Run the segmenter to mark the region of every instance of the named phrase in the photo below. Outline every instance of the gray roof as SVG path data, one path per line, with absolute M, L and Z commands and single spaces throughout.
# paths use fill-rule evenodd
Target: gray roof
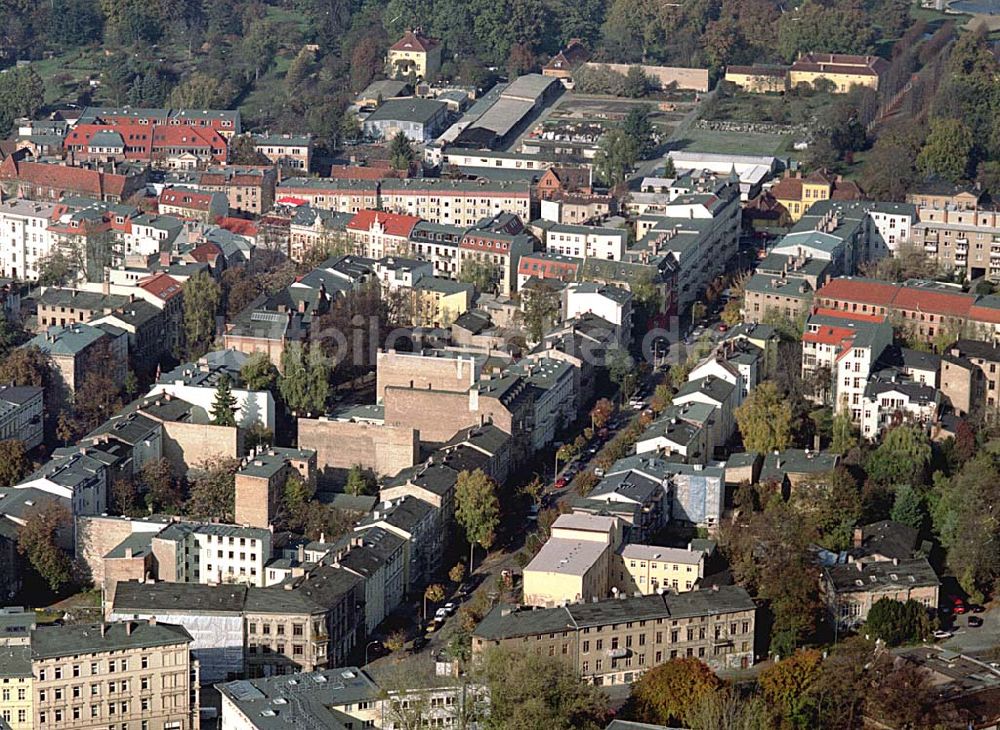
M 393 121 L 412 122 L 426 124 L 442 111 L 447 109 L 447 104 L 438 101 L 413 97 L 404 99 L 388 99 L 366 118 L 365 122 L 382 121 Z
M 405 469 L 395 476 L 386 480 L 385 487 L 401 486 L 410 483 L 425 489 L 435 494 L 442 495 L 452 491 L 455 487 L 459 472 L 438 460 L 432 463 L 420 464 Z M 480 454 L 484 462 L 488 458 Z
M 0 678 L 27 678 L 32 677 L 31 647 L 25 644 L 10 646 L 0 646 Z
M 696 393 L 703 393 L 715 401 L 721 403 L 725 402 L 730 396 L 735 387 L 732 383 L 709 374 L 708 376 L 687 382 L 679 389 L 675 395 L 675 400 L 679 397 L 690 395 Z
M 373 81 L 355 98 L 376 98 L 381 95 L 384 100 L 403 95 L 409 89 L 409 84 L 403 81 L 388 79 Z
M 117 559 L 126 558 L 126 550 L 131 550 L 131 558 L 138 558 L 151 554 L 153 533 L 147 532 L 135 532 L 118 544 L 103 557 L 106 559 Z
M 635 471 L 623 471 L 605 476 L 589 495 L 591 499 L 598 499 L 603 496 L 615 494 L 641 505 L 653 501 L 658 494 L 662 494 L 663 488 L 661 482 Z
M 308 728 L 312 730 L 345 730 L 344 715 L 335 708 L 366 701 L 374 702 L 382 698 L 382 691 L 369 676 L 355 666 L 287 676 L 277 676 L 263 679 L 241 680 L 216 685 L 217 689 L 231 701 L 260 730 L 286 730 L 290 728 Z
M 435 508 L 424 501 L 408 495 L 398 502 L 394 502 L 390 507 L 377 509 L 378 516 L 376 519 L 375 512 L 366 515 L 358 524 L 357 530 L 382 522 L 408 533 L 412 533 L 416 526 Z
M 904 560 L 912 557 L 919 544 L 919 530 L 908 525 L 890 520 L 884 520 L 879 522 L 861 526 L 862 540 L 860 550 L 869 555 L 878 554 L 886 557 Z
M 169 614 L 173 612 L 186 613 L 210 613 L 235 615 L 241 613 L 245 602 L 247 587 L 243 585 L 216 585 L 162 582 L 150 584 L 131 582 L 118 582 L 113 605 L 114 611 L 119 614 L 144 613 Z
M 816 475 L 828 473 L 834 469 L 839 462 L 839 455 L 831 452 L 818 452 L 811 450 L 789 448 L 776 454 L 771 452 L 764 456 L 764 461 L 759 478 L 759 482 L 782 481 L 787 473 Z
M 83 323 L 64 326 L 56 325 L 49 327 L 46 333 L 39 334 L 27 342 L 25 346 L 34 346 L 54 356 L 77 356 L 99 340 L 108 335 L 99 328 Z
M 859 561 L 849 564 L 834 565 L 824 568 L 825 575 L 837 593 L 852 593 L 873 591 L 880 592 L 895 588 L 900 589 L 910 589 L 917 586 L 932 586 L 940 584 L 939 578 L 926 558 L 921 558 L 893 561 Z
M 552 633 L 633 621 L 682 618 L 723 614 L 738 611 L 752 611 L 756 606 L 747 592 L 739 586 L 721 586 L 716 589 L 693 590 L 684 593 L 618 598 L 589 603 L 572 604 L 559 608 L 511 610 L 508 606 L 496 606 L 475 629 L 474 635 L 489 640 L 494 640 L 545 633 Z
M 40 626 L 32 632 L 31 651 L 33 659 L 40 659 L 83 654 L 112 652 L 128 649 L 166 646 L 178 644 L 190 644 L 192 637 L 183 626 L 166 623 L 141 621 L 105 623 L 106 628 L 102 633 L 102 624 L 76 624 L 57 626 Z

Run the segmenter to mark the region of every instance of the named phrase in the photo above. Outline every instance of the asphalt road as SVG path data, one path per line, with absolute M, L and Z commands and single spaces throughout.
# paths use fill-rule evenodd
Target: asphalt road
M 1000 647 L 1000 608 L 995 607 L 980 614 L 966 614 L 954 617 L 942 622 L 944 628 L 954 631 L 954 636 L 950 639 L 939 642 L 939 645 L 949 650 L 975 656 L 989 654 Z M 983 626 L 975 628 L 970 628 L 967 622 L 969 615 L 976 615 L 983 619 Z

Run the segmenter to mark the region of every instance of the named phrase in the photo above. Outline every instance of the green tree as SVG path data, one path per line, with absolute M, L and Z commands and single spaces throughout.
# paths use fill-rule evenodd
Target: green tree
M 629 67 L 625 76 L 624 87 L 624 95 L 633 98 L 640 98 L 645 96 L 649 93 L 650 87 L 650 82 L 649 78 L 640 65 L 634 65 Z
M 736 409 L 735 415 L 744 445 L 747 451 L 765 453 L 788 448 L 791 440 L 792 411 L 789 402 L 778 390 L 773 382 L 767 381 L 751 391 L 745 402 Z
M 835 415 L 832 420 L 831 429 L 832 436 L 831 445 L 831 450 L 841 455 L 845 454 L 858 444 L 857 430 L 850 418 L 844 411 Z
M 0 130 L 6 132 L 17 117 L 34 117 L 43 104 L 44 85 L 33 66 L 8 69 L 0 76 Z
M 927 637 L 931 631 L 926 607 L 912 599 L 903 602 L 885 597 L 875 602 L 870 609 L 865 622 L 865 632 L 873 639 L 881 639 L 891 647 L 906 643 L 919 641 Z
M 183 292 L 184 326 L 187 352 L 190 359 L 196 359 L 207 352 L 213 344 L 216 334 L 216 318 L 221 298 L 221 291 L 219 285 L 208 273 L 200 272 L 184 281 Z
M 324 412 L 329 391 L 329 367 L 327 359 L 319 345 L 315 344 L 307 347 L 298 342 L 293 342 L 286 346 L 282 354 L 282 372 L 278 382 L 278 390 L 285 404 L 296 413 Z
M 478 544 L 487 550 L 492 546 L 499 523 L 500 509 L 496 483 L 479 468 L 474 471 L 463 471 L 459 473 L 456 484 L 456 502 L 455 519 L 463 529 L 470 547 L 470 571 L 474 563 L 474 546 Z
M 672 389 L 665 383 L 661 383 L 656 386 L 651 402 L 651 408 L 655 414 L 661 413 L 672 404 L 673 396 Z
M 191 485 L 189 498 L 185 508 L 188 515 L 205 517 L 216 516 L 230 523 L 234 518 L 235 495 L 235 474 L 239 466 L 239 460 L 223 457 L 215 457 L 204 461 L 196 467 Z
M 70 582 L 72 564 L 69 554 L 60 547 L 60 542 L 72 528 L 72 516 L 68 508 L 54 499 L 42 504 L 35 504 L 26 514 L 24 524 L 19 526 L 17 534 L 17 549 L 19 554 L 27 558 L 30 565 L 48 584 L 53 591 L 57 591 Z
M 306 508 L 308 504 L 315 494 L 315 487 L 311 487 L 297 472 L 293 472 L 289 476 L 285 483 L 283 490 L 283 506 L 287 515 L 298 515 L 302 509 Z
M 607 352 L 606 357 L 609 378 L 617 385 L 621 392 L 623 399 L 631 396 L 637 382 L 637 375 L 635 362 L 627 350 L 620 348 L 615 348 Z
M 496 281 L 497 273 L 495 267 L 484 261 L 477 259 L 468 259 L 461 262 L 461 269 L 458 277 L 461 282 L 473 284 L 479 292 L 490 292 L 494 290 Z
M 390 163 L 393 168 L 397 170 L 407 170 L 414 162 L 416 158 L 416 154 L 410 141 L 403 132 L 400 131 L 391 139 L 388 150 Z
M 647 159 L 654 151 L 656 146 L 655 137 L 655 129 L 650 119 L 650 107 L 646 105 L 638 105 L 631 108 L 622 121 L 622 130 L 633 143 L 639 159 Z
M 213 425 L 234 427 L 237 425 L 235 416 L 237 404 L 237 399 L 232 393 L 231 381 L 229 375 L 224 375 L 220 378 L 216 389 L 215 396 L 211 412 Z
M 609 712 L 607 699 L 601 689 L 583 681 L 569 665 L 557 658 L 494 646 L 483 653 L 475 672 L 475 678 L 486 686 L 490 699 L 490 712 L 481 723 L 485 730 L 523 730 L 528 728 L 554 730 L 602 730 L 607 723 Z
M 279 375 L 277 369 L 271 361 L 267 354 L 262 352 L 255 352 L 247 358 L 240 370 L 240 377 L 247 390 L 254 391 L 274 391 Z
M 968 176 L 974 140 L 972 132 L 962 120 L 951 118 L 940 118 L 932 121 L 927 139 L 917 158 L 918 168 L 926 175 L 935 175 L 954 182 L 963 179 Z
M 893 505 L 890 515 L 891 519 L 918 529 L 922 529 L 925 518 L 924 500 L 921 494 L 909 484 L 897 486 Z
M 636 140 L 629 136 L 621 126 L 616 126 L 607 131 L 600 139 L 594 161 L 594 170 L 598 178 L 611 187 L 617 187 L 624 183 L 638 159 L 640 153 Z
M 233 136 L 230 141 L 228 150 L 230 163 L 236 165 L 249 165 L 268 166 L 272 164 L 267 156 L 257 150 L 252 137 L 248 134 Z
M 719 690 L 723 684 L 707 665 L 695 658 L 671 659 L 644 672 L 632 686 L 630 703 L 634 708 L 634 718 L 642 722 L 669 725 L 687 722 L 687 715 L 702 698 Z
M 529 339 L 533 342 L 539 342 L 545 330 L 558 315 L 560 311 L 560 302 L 557 290 L 543 282 L 532 290 L 523 292 L 523 319 L 528 332 Z
M 926 434 L 921 427 L 902 424 L 886 431 L 880 444 L 875 451 L 870 454 L 865 465 L 869 477 L 877 484 L 888 485 L 923 482 L 925 470 L 931 458 L 931 447 Z
M 150 512 L 157 512 L 169 514 L 177 514 L 183 505 L 184 497 L 182 489 L 172 473 L 169 462 L 164 458 L 145 463 L 140 469 L 139 480 L 141 491 L 145 493 L 146 502 Z
M 374 474 L 370 470 L 363 467 L 358 463 L 350 468 L 345 485 L 345 493 L 357 496 L 372 494 L 376 486 Z
M 211 74 L 195 71 L 183 81 L 173 88 L 168 99 L 169 106 L 177 108 L 195 108 L 200 109 L 225 108 L 229 107 L 233 92 L 224 80 Z
M 113 514 L 117 514 L 132 517 L 136 517 L 141 515 L 138 498 L 138 492 L 137 485 L 130 478 L 118 478 L 113 481 L 111 493 L 111 507 Z

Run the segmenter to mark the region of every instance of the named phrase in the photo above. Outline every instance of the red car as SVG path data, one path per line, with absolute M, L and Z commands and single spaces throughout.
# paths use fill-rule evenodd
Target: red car
M 952 610 L 954 614 L 958 615 L 965 614 L 967 610 L 963 600 L 959 597 L 952 597 Z
M 557 489 L 562 489 L 567 486 L 568 482 L 565 478 L 561 477 L 554 482 L 554 487 Z

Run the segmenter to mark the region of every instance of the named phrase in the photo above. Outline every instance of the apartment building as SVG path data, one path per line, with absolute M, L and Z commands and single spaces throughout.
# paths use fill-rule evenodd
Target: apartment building
M 46 331 L 29 340 L 26 346 L 35 347 L 48 354 L 68 391 L 74 394 L 82 384 L 86 370 L 94 365 L 94 358 L 99 356 L 106 372 L 120 385 L 124 380 L 128 348 L 127 334 L 121 330 L 119 335 L 114 333 L 115 329 L 79 323 L 65 326 L 50 325 Z
M 463 272 L 481 266 L 492 272 L 492 285 L 497 293 L 509 296 L 517 290 L 517 273 L 521 256 L 531 253 L 534 247 L 533 239 L 527 234 L 520 231 L 520 221 L 514 233 L 505 229 L 513 226 L 488 225 L 479 226 L 464 235 L 458 247 L 458 275 L 461 276 Z
M 811 395 L 818 402 L 833 402 L 835 392 L 851 406 L 860 405 L 860 395 L 877 360 L 892 342 L 892 326 L 884 315 L 855 313 L 816 307 L 806 321 L 802 339 L 802 353 L 801 370 L 803 379 L 812 382 L 816 379 L 829 379 L 830 385 Z M 838 411 L 845 405 L 841 400 L 836 400 Z M 834 376 L 840 374 L 840 380 L 834 383 Z
M 690 544 L 686 549 L 637 544 L 625 544 L 618 551 L 616 584 L 625 595 L 640 593 L 646 595 L 669 591 L 680 593 L 692 590 L 704 576 L 706 553 Z
M 750 667 L 754 660 L 755 604 L 744 589 L 736 586 L 714 587 L 677 594 L 630 596 L 547 609 L 523 610 L 503 605 L 494 607 L 473 632 L 473 654 L 480 654 L 496 645 L 561 658 L 586 681 L 599 686 L 630 684 L 645 671 L 671 659 L 687 657 L 699 658 L 714 669 L 736 669 Z
M 983 404 L 990 410 L 996 409 L 1000 403 L 1000 346 L 975 340 L 960 339 L 949 349 L 943 366 L 950 364 L 952 358 L 963 358 L 978 368 L 982 376 L 983 384 Z
M 531 208 L 532 196 L 530 183 L 515 181 L 459 180 L 426 178 L 414 179 L 382 179 L 379 189 L 379 198 L 384 210 L 415 216 L 427 221 L 440 224 L 473 226 L 483 219 L 493 217 L 504 212 L 514 215 L 524 221 L 531 220 Z
M 43 435 L 44 401 L 44 388 L 35 386 L 24 386 L 2 385 L 0 389 L 0 440 L 16 439 L 22 442 L 26 451 L 29 451 L 42 443 Z
M 597 258 L 613 260 L 622 260 L 628 241 L 628 235 L 625 229 L 565 224 L 541 220 L 532 222 L 531 227 L 536 236 L 542 241 L 547 252 L 580 258 Z
M 930 612 L 935 612 L 939 604 L 940 580 L 925 557 L 918 558 L 883 560 L 859 559 L 847 564 L 840 564 L 823 568 L 820 581 L 820 595 L 830 617 L 840 628 L 848 630 L 855 628 L 864 622 L 872 605 L 883 598 L 904 602 L 911 599 L 920 603 Z
M 270 211 L 274 204 L 277 180 L 277 176 L 273 167 L 266 167 L 233 165 L 208 169 L 199 176 L 198 188 L 208 192 L 222 193 L 228 201 L 229 209 L 255 215 L 262 215 Z
M 278 183 L 275 194 L 277 203 L 288 202 L 295 204 L 307 203 L 313 207 L 330 211 L 355 214 L 365 209 L 375 209 L 379 207 L 379 181 L 365 179 L 303 178 L 289 178 Z
M 182 219 L 195 220 L 205 223 L 212 223 L 228 214 L 228 201 L 225 194 L 177 187 L 171 187 L 163 190 L 158 198 L 158 209 L 160 213 L 175 216 Z
M 261 587 L 265 585 L 265 564 L 271 559 L 272 533 L 267 529 L 230 525 L 175 522 L 150 538 L 152 555 L 156 558 L 158 578 L 163 581 L 207 584 L 240 583 Z
M 151 730 L 196 730 L 199 726 L 198 665 L 191 657 L 192 636 L 183 626 L 150 620 L 126 620 L 109 623 L 38 627 L 31 632 L 30 663 L 33 676 L 33 727 L 38 728 L 147 728 Z
M 38 279 L 40 262 L 46 259 L 53 251 L 54 239 L 48 228 L 66 209 L 63 204 L 39 202 L 16 198 L 0 202 L 0 276 L 32 281 Z
M 289 477 L 294 473 L 307 485 L 316 486 L 317 459 L 315 450 L 278 447 L 268 447 L 245 458 L 235 477 L 235 523 L 266 529 L 272 525 L 280 507 L 284 487 Z
M 834 93 L 848 93 L 855 85 L 878 90 L 881 78 L 889 69 L 889 62 L 878 56 L 811 52 L 800 55 L 789 69 L 789 85 L 794 88 L 801 84 L 807 84 L 815 86 L 818 81 L 823 80 L 832 84 Z
M 256 151 L 265 156 L 271 161 L 283 167 L 300 170 L 306 172 L 310 170 L 313 148 L 313 138 L 309 135 L 271 134 L 252 134 L 251 139 Z
M 397 257 L 409 255 L 409 239 L 415 225 L 421 221 L 418 217 L 371 210 L 362 210 L 355 214 L 346 224 L 346 237 L 352 244 L 356 255 L 374 259 L 380 259 L 386 256 Z

